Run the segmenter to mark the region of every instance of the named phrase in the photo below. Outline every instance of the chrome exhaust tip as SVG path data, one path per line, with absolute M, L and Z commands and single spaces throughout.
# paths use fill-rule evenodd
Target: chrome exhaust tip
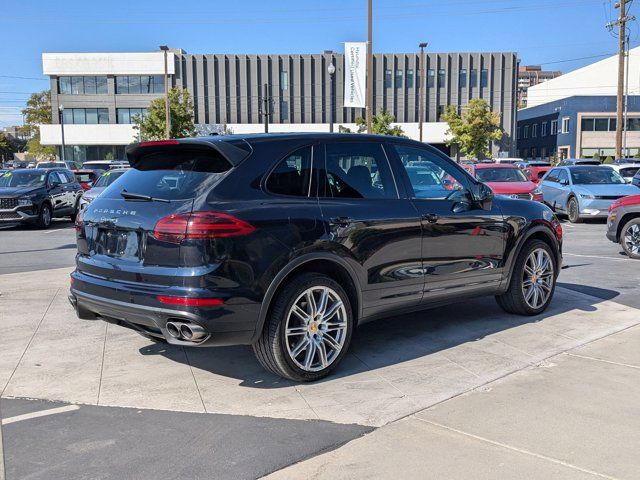
M 207 336 L 207 332 L 200 326 L 196 324 L 188 324 L 184 323 L 180 325 L 180 333 L 183 338 L 188 341 L 197 341 Z
M 173 322 L 167 322 L 166 325 L 166 329 L 169 335 L 172 337 L 176 339 L 180 339 L 181 337 L 181 325 Z

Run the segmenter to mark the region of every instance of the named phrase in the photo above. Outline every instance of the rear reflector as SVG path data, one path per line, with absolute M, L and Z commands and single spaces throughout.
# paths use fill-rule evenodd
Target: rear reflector
M 180 244 L 184 239 L 205 239 L 224 238 L 247 235 L 255 231 L 255 227 L 248 223 L 233 216 L 224 213 L 214 212 L 201 212 L 186 214 L 174 214 L 164 217 L 157 222 L 154 228 L 153 235 L 156 239 L 167 242 Z
M 177 140 L 162 140 L 158 141 L 148 141 L 140 143 L 140 147 L 151 147 L 155 146 L 172 145 L 178 145 L 180 142 Z
M 161 303 L 169 305 L 188 306 L 202 307 L 219 306 L 223 305 L 223 300 L 218 298 L 201 298 L 185 297 L 163 296 L 157 296 L 158 299 Z

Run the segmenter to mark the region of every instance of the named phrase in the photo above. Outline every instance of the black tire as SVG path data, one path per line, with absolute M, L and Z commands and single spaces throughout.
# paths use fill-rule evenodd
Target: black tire
M 276 296 L 269 315 L 265 322 L 262 334 L 253 347 L 254 354 L 262 366 L 267 370 L 277 375 L 294 381 L 305 382 L 317 380 L 327 376 L 336 368 L 348 350 L 354 328 L 354 320 L 349 298 L 342 286 L 329 277 L 318 273 L 305 273 L 291 280 Z M 307 371 L 297 366 L 287 351 L 285 333 L 285 324 L 288 313 L 296 300 L 302 293 L 313 287 L 329 287 L 338 295 L 344 306 L 347 324 L 344 343 L 332 362 L 324 369 L 317 371 Z
M 579 203 L 575 197 L 571 197 L 567 204 L 567 212 L 568 218 L 571 223 L 581 223 L 582 219 L 580 218 Z
M 73 212 L 70 216 L 71 223 L 72 221 L 74 224 L 79 213 L 79 209 L 80 199 L 78 198 L 75 204 L 75 206 Z
M 534 239 L 527 242 L 519 253 L 514 265 L 508 289 L 505 293 L 495 297 L 499 306 L 508 313 L 529 316 L 537 315 L 545 311 L 552 299 L 555 291 L 557 275 L 557 260 L 552 250 L 547 243 Z M 539 249 L 544 249 L 548 254 L 552 262 L 553 270 L 551 291 L 545 302 L 537 308 L 532 308 L 525 299 L 523 287 L 525 265 L 530 254 Z
M 640 218 L 634 218 L 626 223 L 623 227 L 620 234 L 620 243 L 623 249 L 628 256 L 633 259 L 640 259 L 640 250 L 637 248 L 640 247 L 640 239 L 637 232 L 632 232 L 632 230 L 640 229 Z M 627 235 L 631 235 L 634 240 L 630 246 L 625 239 Z
M 51 208 L 49 204 L 45 202 L 40 208 L 40 211 L 36 222 L 36 226 L 40 229 L 48 229 L 51 224 L 52 216 L 52 212 Z

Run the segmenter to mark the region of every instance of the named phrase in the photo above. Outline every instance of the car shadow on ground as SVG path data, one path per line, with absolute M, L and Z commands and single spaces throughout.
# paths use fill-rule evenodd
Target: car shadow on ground
M 10 231 L 36 231 L 47 232 L 52 230 L 69 229 L 74 228 L 74 222 L 72 222 L 67 218 L 57 218 L 52 220 L 48 229 L 41 229 L 34 225 L 33 224 L 23 223 L 12 225 L 8 225 L 0 227 L 0 229 Z
M 595 311 L 597 303 L 614 298 L 618 295 L 616 291 L 571 284 L 560 284 L 566 288 L 592 295 L 577 303 L 555 299 L 546 313 L 532 317 L 505 314 L 492 298 L 466 299 L 458 303 L 404 315 L 382 319 L 362 325 L 355 333 L 348 353 L 341 364 L 327 379 L 316 382 L 329 381 L 359 373 L 405 362 L 463 344 L 478 341 L 493 334 L 529 323 L 536 323 L 551 315 L 556 316 L 575 309 L 587 312 Z M 217 347 L 209 348 L 185 348 L 185 356 L 177 355 L 175 350 L 182 348 L 163 343 L 154 343 L 140 349 L 141 355 L 163 355 L 172 359 L 185 358 L 190 366 L 219 375 L 240 380 L 240 386 L 252 388 L 279 388 L 295 384 L 265 371 L 258 363 L 250 346 Z

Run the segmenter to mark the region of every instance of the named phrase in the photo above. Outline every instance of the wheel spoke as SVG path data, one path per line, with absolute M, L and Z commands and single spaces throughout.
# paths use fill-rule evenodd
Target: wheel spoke
M 317 313 L 317 308 L 315 298 L 312 290 L 308 290 L 306 294 L 306 298 L 310 311 L 311 312 L 308 312 L 311 317 L 315 317 Z
M 300 306 L 296 305 L 294 305 L 291 310 L 293 314 L 294 314 L 299 318 L 306 323 L 307 322 L 309 321 L 310 317 L 308 313 L 303 310 Z
M 326 310 L 329 297 L 329 293 L 327 288 L 326 290 L 326 288 L 322 290 L 318 307 L 317 306 L 318 310 L 317 313 L 324 315 L 325 310 Z
M 533 291 L 533 295 L 532 306 L 536 307 L 538 306 L 539 296 L 539 288 L 536 286 L 534 286 Z
M 299 326 L 295 327 L 291 327 L 286 329 L 286 336 L 302 335 L 306 333 L 307 331 L 307 327 L 305 326 Z
M 337 352 L 341 350 L 341 346 L 334 338 L 329 335 L 324 335 L 321 340 L 333 350 Z
M 308 345 L 308 349 L 307 349 L 304 362 L 304 366 L 306 369 L 310 369 L 313 363 L 313 361 L 315 357 L 316 349 L 317 351 L 316 343 L 312 341 L 309 341 Z
M 532 284 L 531 287 L 526 291 L 525 296 L 525 300 L 529 303 L 533 295 L 535 288 Z
M 328 365 L 328 360 L 326 347 L 324 342 L 320 342 L 317 347 L 319 360 L 323 369 L 324 368 Z
M 324 314 L 322 320 L 323 324 L 329 321 L 339 310 L 342 306 L 343 305 L 342 301 L 338 300 L 336 300 L 331 306 Z
M 305 336 L 291 352 L 292 359 L 294 359 L 302 352 L 306 349 L 307 349 L 311 341 L 307 338 Z
M 326 324 L 327 326 L 324 332 L 329 332 L 342 330 L 346 328 L 348 323 L 344 322 L 327 322 Z

